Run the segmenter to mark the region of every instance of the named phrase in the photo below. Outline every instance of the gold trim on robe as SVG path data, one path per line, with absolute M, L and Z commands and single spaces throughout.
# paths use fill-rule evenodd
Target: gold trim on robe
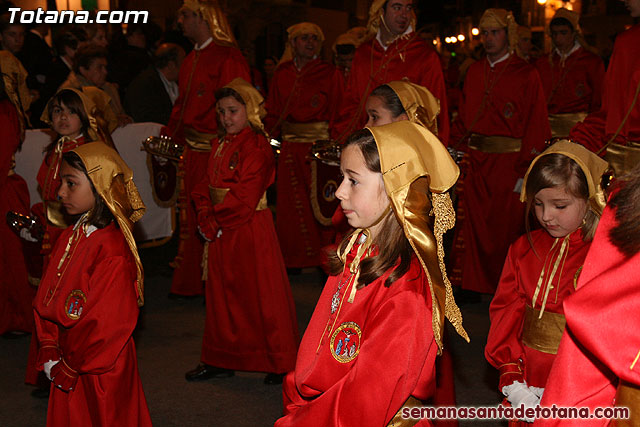
M 608 162 L 613 170 L 616 177 L 620 177 L 631 171 L 640 161 L 640 142 L 636 142 L 628 141 L 626 145 L 614 143 L 609 144 L 604 155 L 604 159 Z
M 307 142 L 305 143 L 314 142 L 320 140 L 327 140 L 330 138 L 329 133 L 329 125 L 327 121 L 304 123 L 292 123 L 287 121 L 283 121 L 281 129 L 281 134 L 283 141 L 292 142 Z
M 409 396 L 407 400 L 394 416 L 388 424 L 387 427 L 411 427 L 417 424 L 421 420 L 418 418 L 414 419 L 410 418 L 403 418 L 402 413 L 404 408 L 408 408 L 421 407 L 425 405 L 422 402 L 413 396 Z
M 566 321 L 565 316 L 562 314 L 545 311 L 540 319 L 540 310 L 531 307 L 527 304 L 526 308 L 522 336 L 522 342 L 526 346 L 539 351 L 550 354 L 557 354 L 558 347 L 565 327 Z
M 487 136 L 473 133 L 470 137 L 469 148 L 486 153 L 515 153 L 520 151 L 521 147 L 521 139 L 514 138 L 503 136 Z
M 611 426 L 637 426 L 640 419 L 640 386 L 636 385 L 620 380 L 616 393 L 614 402 L 615 407 L 625 407 L 629 408 L 629 419 L 616 419 L 612 421 Z
M 583 121 L 587 117 L 588 113 L 586 112 L 578 112 L 574 113 L 567 113 L 549 114 L 549 123 L 553 137 L 568 137 L 571 130 L 576 124 Z
M 207 152 L 211 152 L 211 141 L 218 136 L 215 134 L 210 134 L 198 131 L 194 129 L 189 127 L 185 127 L 184 132 L 184 136 L 185 140 L 191 149 L 196 151 Z
M 209 186 L 209 192 L 211 201 L 214 206 L 222 202 L 225 196 L 230 190 L 230 188 L 221 188 L 213 187 Z M 260 211 L 268 208 L 267 201 L 266 191 L 260 199 L 256 207 L 255 211 Z

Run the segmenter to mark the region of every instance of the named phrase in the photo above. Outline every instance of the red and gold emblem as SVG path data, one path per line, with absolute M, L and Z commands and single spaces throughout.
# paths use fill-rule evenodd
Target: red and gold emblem
M 515 107 L 514 106 L 511 102 L 507 102 L 504 107 L 503 112 L 503 116 L 508 119 L 512 118 L 514 114 Z
M 355 359 L 359 353 L 361 334 L 361 328 L 354 322 L 344 322 L 336 329 L 331 338 L 330 346 L 330 350 L 334 358 L 341 363 L 348 363 Z
M 66 300 L 64 308 L 65 308 L 65 313 L 69 318 L 73 320 L 77 320 L 81 316 L 86 299 L 85 294 L 80 290 L 73 290 L 69 295 Z

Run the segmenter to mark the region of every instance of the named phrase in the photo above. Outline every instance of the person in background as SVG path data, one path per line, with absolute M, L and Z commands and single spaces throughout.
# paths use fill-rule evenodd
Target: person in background
M 518 35 L 518 40 L 517 51 L 520 57 L 529 63 L 535 63 L 535 58 L 532 51 L 534 47 L 532 41 L 532 32 L 530 28 L 519 24 L 517 29 Z
M 164 124 L 168 123 L 173 106 L 178 96 L 178 80 L 180 67 L 185 56 L 184 49 L 177 44 L 169 43 L 164 43 L 157 48 L 152 58 L 152 64 L 140 73 L 131 83 L 127 89 L 124 101 L 125 110 L 133 118 L 134 122 L 152 122 Z
M 538 59 L 535 63 L 539 73 L 547 100 L 547 106 L 549 114 L 549 121 L 553 137 L 567 137 L 573 127 L 590 113 L 600 109 L 601 103 L 602 88 L 605 71 L 604 64 L 601 58 L 595 54 L 587 50 L 579 25 L 579 15 L 575 12 L 560 7 L 556 12 L 549 26 L 552 42 L 552 50 L 549 54 Z

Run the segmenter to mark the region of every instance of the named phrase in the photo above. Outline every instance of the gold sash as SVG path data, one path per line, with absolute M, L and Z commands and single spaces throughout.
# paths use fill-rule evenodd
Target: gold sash
M 521 139 L 514 138 L 503 136 L 487 136 L 473 133 L 470 137 L 469 144 L 468 144 L 470 148 L 486 153 L 515 153 L 520 151 L 521 147 Z
M 626 145 L 614 143 L 609 144 L 604 155 L 604 159 L 608 162 L 613 170 L 616 177 L 620 177 L 631 171 L 640 161 L 640 142 L 636 142 L 628 141 Z
M 394 416 L 388 424 L 387 427 L 411 427 L 417 424 L 421 419 L 402 418 L 402 412 L 404 408 L 422 407 L 423 403 L 415 397 L 410 396 L 404 404 Z
M 222 202 L 225 196 L 230 190 L 229 188 L 218 188 L 209 186 L 210 198 L 213 205 L 216 205 Z M 263 194 L 256 207 L 256 211 L 260 211 L 268 208 L 267 201 L 266 192 Z
M 629 419 L 619 419 L 613 420 L 611 425 L 616 426 L 637 426 L 640 419 L 640 387 L 623 381 L 621 380 L 618 385 L 615 397 L 615 407 L 629 407 Z
M 191 149 L 195 151 L 207 152 L 211 152 L 211 140 L 218 136 L 215 134 L 211 134 L 200 132 L 190 127 L 185 127 L 184 134 L 185 140 Z
M 330 138 L 329 133 L 329 125 L 327 121 L 304 123 L 293 123 L 285 121 L 282 124 L 281 130 L 282 140 L 289 142 L 314 142 L 318 140 L 327 140 Z
M 586 112 L 578 112 L 576 113 L 569 113 L 553 114 L 549 114 L 548 118 L 550 127 L 551 127 L 552 137 L 567 137 L 574 126 L 578 123 L 582 121 L 587 117 L 588 113 Z
M 565 316 L 562 314 L 545 311 L 541 319 L 539 319 L 540 311 L 527 305 L 526 308 L 522 336 L 522 340 L 523 344 L 533 349 L 550 354 L 557 354 L 558 347 L 566 324 Z

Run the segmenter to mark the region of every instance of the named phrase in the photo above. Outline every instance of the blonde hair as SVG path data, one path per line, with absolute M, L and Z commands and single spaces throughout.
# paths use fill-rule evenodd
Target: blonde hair
M 564 186 L 567 192 L 577 198 L 584 199 L 589 207 L 589 189 L 587 179 L 581 167 L 571 158 L 562 154 L 556 153 L 551 153 L 540 157 L 532 167 L 527 176 L 525 194 L 528 196 L 526 202 L 526 217 L 525 222 L 528 237 L 530 234 L 530 218 L 534 199 L 536 194 L 543 189 Z M 591 209 L 588 209 L 582 225 L 584 241 L 592 241 L 600 216 Z

